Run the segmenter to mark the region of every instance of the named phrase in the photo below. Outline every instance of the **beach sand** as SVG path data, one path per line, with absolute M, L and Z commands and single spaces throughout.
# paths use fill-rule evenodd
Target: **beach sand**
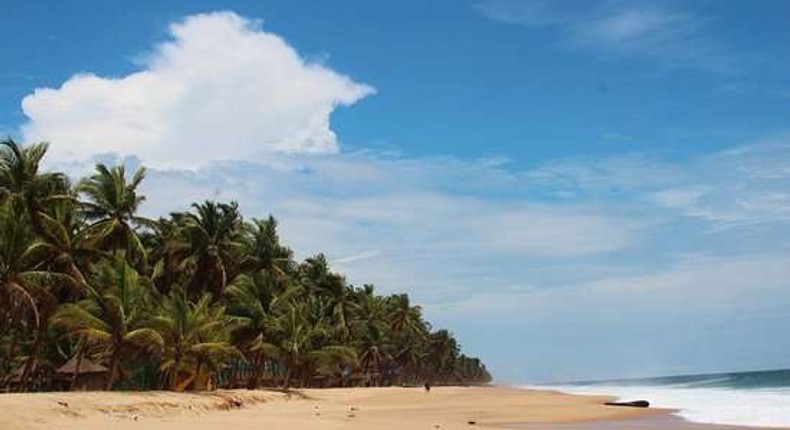
M 670 417 L 666 411 L 601 406 L 607 398 L 591 396 L 574 396 L 553 392 L 494 387 L 436 387 L 429 394 L 420 388 L 365 388 L 296 390 L 289 393 L 261 390 L 255 391 L 239 390 L 202 393 L 149 392 L 145 393 L 93 392 L 6 394 L 0 395 L 0 430 L 38 429 L 121 430 L 132 429 L 163 430 L 332 429 L 361 429 L 372 430 L 419 429 L 434 430 L 469 429 L 473 427 L 558 430 L 647 429 L 667 429 L 720 430 L 728 427 L 694 425 Z

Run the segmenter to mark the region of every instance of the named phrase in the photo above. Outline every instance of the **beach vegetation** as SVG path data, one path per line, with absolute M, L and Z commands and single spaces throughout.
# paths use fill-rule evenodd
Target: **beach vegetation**
M 0 387 L 9 391 L 74 389 L 82 371 L 102 376 L 104 389 L 202 390 L 217 387 L 306 387 L 446 384 L 480 384 L 492 379 L 481 360 L 464 354 L 454 336 L 447 329 L 434 329 L 407 294 L 380 295 L 373 285 L 354 286 L 333 269 L 327 256 L 318 254 L 299 261 L 279 237 L 276 218 L 245 218 L 236 202 L 203 201 L 192 204 L 187 210 L 152 219 L 139 214 L 146 197 L 139 191 L 147 170 L 97 163 L 94 174 L 73 183 L 64 173 L 43 171 L 40 166 L 47 152 L 47 144 L 20 145 L 9 138 L 0 143 Z M 55 372 L 67 363 L 68 372 Z

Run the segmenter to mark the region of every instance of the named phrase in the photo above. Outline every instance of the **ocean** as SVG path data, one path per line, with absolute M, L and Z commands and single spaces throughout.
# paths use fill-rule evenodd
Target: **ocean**
M 714 424 L 742 425 L 772 427 L 790 427 L 790 369 L 782 370 L 739 372 L 699 375 L 689 375 L 634 379 L 627 379 L 543 385 L 537 388 L 557 390 L 573 394 L 606 394 L 616 396 L 623 400 L 649 400 L 654 407 L 677 409 L 676 415 L 692 422 Z

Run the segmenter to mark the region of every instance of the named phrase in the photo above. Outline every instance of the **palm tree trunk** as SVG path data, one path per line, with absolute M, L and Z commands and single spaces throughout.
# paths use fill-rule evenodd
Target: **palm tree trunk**
M 257 354 L 253 361 L 253 369 L 252 380 L 250 384 L 248 384 L 248 388 L 253 389 L 258 389 L 262 375 L 264 360 L 262 354 Z
M 293 359 L 290 359 L 286 364 L 286 373 L 283 384 L 283 388 L 287 389 L 290 388 L 290 385 L 293 374 L 295 363 Z
M 119 350 L 120 348 L 116 345 L 110 358 L 109 367 L 110 369 L 105 388 L 105 390 L 111 390 L 115 382 L 118 368 L 119 360 Z
M 74 375 L 72 376 L 72 380 L 70 386 L 70 391 L 74 391 L 76 387 L 78 376 L 80 372 L 84 354 L 84 336 L 80 338 L 78 347 L 77 356 L 77 361 Z
M 6 360 L 7 365 L 10 370 L 7 376 L 3 382 L 3 387 L 8 387 L 11 381 L 14 369 L 13 368 L 13 359 L 15 355 L 18 342 L 18 337 L 12 332 L 11 339 L 11 343 L 10 343 Z
M 197 364 L 196 370 L 194 375 L 192 385 L 193 383 L 193 390 L 197 390 L 197 384 L 200 380 L 203 363 L 202 361 L 198 361 Z
M 288 389 L 290 386 L 291 377 L 292 371 L 290 367 L 288 367 L 286 371 L 286 374 L 284 379 L 283 386 L 284 389 Z
M 168 384 L 168 390 L 175 391 L 177 387 L 180 366 L 181 364 L 181 357 L 179 353 L 175 353 L 173 360 L 173 364 L 172 368 L 170 372 Z
M 170 372 L 168 386 L 169 390 L 174 391 L 176 390 L 178 378 L 178 370 L 179 364 L 177 361 L 176 364 Z
M 20 381 L 20 390 L 24 392 L 28 390 L 28 380 L 33 367 L 39 354 L 43 341 L 44 334 L 46 331 L 46 325 L 39 322 L 39 325 L 34 342 L 33 348 L 24 368 Z

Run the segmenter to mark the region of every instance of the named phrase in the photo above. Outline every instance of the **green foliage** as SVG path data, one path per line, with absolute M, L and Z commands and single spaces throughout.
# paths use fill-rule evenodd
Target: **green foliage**
M 138 168 L 131 178 L 127 178 L 125 167 L 121 165 L 110 168 L 101 163 L 96 166 L 97 173 L 79 183 L 76 190 L 83 198 L 80 205 L 83 215 L 90 224 L 83 230 L 83 235 L 95 248 L 113 250 L 122 250 L 138 262 L 146 257 L 146 251 L 133 225 L 146 225 L 150 220 L 136 215 L 136 211 L 145 198 L 136 192 L 145 175 L 145 168 Z
M 373 286 L 353 287 L 342 275 L 332 271 L 328 260 L 321 254 L 296 262 L 292 251 L 280 242 L 275 218 L 244 220 L 236 203 L 206 201 L 156 221 L 139 216 L 138 210 L 145 198 L 137 191 L 146 174 L 143 167 L 128 175 L 123 166 L 97 165 L 95 173 L 72 188 L 64 174 L 38 171 L 48 145 L 42 144 L 22 147 L 10 140 L 0 143 L 0 382 L 18 389 L 55 388 L 45 373 L 75 357 L 77 363 L 71 386 L 78 382 L 80 362 L 100 363 L 107 367 L 105 387 L 184 389 L 202 389 L 211 386 L 336 386 L 440 383 L 487 383 L 491 377 L 480 360 L 461 354 L 457 341 L 448 330 L 435 331 L 406 294 L 377 295 Z
M 106 356 L 110 371 L 107 376 L 107 389 L 112 388 L 116 378 L 121 360 L 137 352 L 162 350 L 164 342 L 160 333 L 151 327 L 150 312 L 156 309 L 152 289 L 149 283 L 142 277 L 123 258 L 117 258 L 113 261 L 102 262 L 91 281 L 95 286 L 87 286 L 87 297 L 79 302 L 62 304 L 52 318 L 54 325 L 64 327 L 70 335 L 79 337 L 86 344 L 99 350 L 101 355 Z

